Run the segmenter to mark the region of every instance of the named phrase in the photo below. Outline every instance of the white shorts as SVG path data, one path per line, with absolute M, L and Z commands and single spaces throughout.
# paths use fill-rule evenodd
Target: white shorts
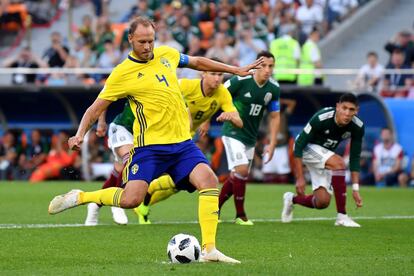
M 238 140 L 226 136 L 222 136 L 222 140 L 225 148 L 229 170 L 233 170 L 235 166 L 244 165 L 248 165 L 250 168 L 251 162 L 254 156 L 254 152 L 255 148 L 247 146 Z
M 263 163 L 262 168 L 262 172 L 266 174 L 289 174 L 291 171 L 289 160 L 288 145 L 284 146 L 276 147 L 274 151 L 273 157 L 269 162 L 265 163 Z M 263 160 L 263 161 L 267 160 L 267 155 Z
M 303 151 L 303 155 L 302 160 L 308 169 L 311 177 L 312 189 L 315 190 L 320 187 L 324 187 L 331 195 L 333 192 L 331 182 L 331 171 L 326 169 L 325 170 L 325 165 L 328 159 L 335 154 L 335 153 L 321 146 L 314 144 L 308 144 Z
M 133 136 L 125 127 L 112 123 L 109 125 L 108 136 L 108 146 L 112 151 L 114 155 L 117 162 L 122 162 L 122 157 L 118 156 L 115 150 L 115 149 L 120 147 L 124 145 L 133 145 Z

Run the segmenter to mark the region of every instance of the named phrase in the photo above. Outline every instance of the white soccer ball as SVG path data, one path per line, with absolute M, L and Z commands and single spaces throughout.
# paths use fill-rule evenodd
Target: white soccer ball
M 200 261 L 199 260 L 201 250 L 200 245 L 198 241 L 194 236 L 186 234 L 181 233 L 172 237 L 168 244 L 167 249 L 167 253 L 169 258 L 172 263 L 187 263 Z

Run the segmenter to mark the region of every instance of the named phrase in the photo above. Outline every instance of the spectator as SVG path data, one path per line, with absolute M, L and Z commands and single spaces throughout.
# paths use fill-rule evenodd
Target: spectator
M 270 51 L 275 57 L 275 69 L 297 69 L 300 57 L 301 52 L 299 44 L 294 38 L 292 38 L 293 33 L 291 32 L 283 36 L 274 40 L 270 44 Z M 296 84 L 297 75 L 290 73 L 277 73 L 272 76 L 280 83 L 291 84 Z
M 235 55 L 238 61 L 240 66 L 244 66 L 250 64 L 255 61 L 258 53 L 264 50 L 267 50 L 266 44 L 260 39 L 253 38 L 253 32 L 251 28 L 245 29 L 241 31 L 240 36 L 235 46 Z
M 95 39 L 96 45 L 95 49 L 98 56 L 99 57 L 101 53 L 105 51 L 105 47 L 104 45 L 106 41 L 111 40 L 109 41 L 114 41 L 115 37 L 115 35 L 112 29 L 111 23 L 110 22 L 106 17 L 98 18 L 98 22 Z
M 51 149 L 46 159 L 46 162 L 36 168 L 32 174 L 30 178 L 30 182 L 34 183 L 54 178 L 58 178 L 61 174 L 61 170 L 66 167 L 71 166 L 74 164 L 78 156 L 78 151 L 73 151 L 69 152 L 67 144 L 68 136 L 65 132 L 61 132 L 56 136 L 52 137 Z
M 397 34 L 395 38 L 387 43 L 384 47 L 387 52 L 392 56 L 392 55 L 396 49 L 401 50 L 404 54 L 404 59 L 403 63 L 408 66 L 412 66 L 414 61 L 414 43 L 412 40 L 412 34 L 408 31 L 402 31 Z
M 200 37 L 201 35 L 199 28 L 191 25 L 191 21 L 188 15 L 184 15 L 186 16 L 181 17 L 177 26 L 172 29 L 172 33 L 173 37 L 177 42 L 181 44 L 184 49 L 183 51 L 186 53 L 188 52 L 190 46 L 189 43 L 191 39 L 193 36 Z
M 216 33 L 221 33 L 224 35 L 226 44 L 232 46 L 234 46 L 235 42 L 235 34 L 233 29 L 230 24 L 228 20 L 224 18 L 220 18 L 218 21 L 218 23 L 216 29 Z
M 405 187 L 409 186 L 410 187 L 414 187 L 414 155 L 412 158 L 411 165 L 409 173 L 404 172 L 399 175 L 399 179 L 398 180 L 400 184 L 401 187 Z
M 398 184 L 399 179 L 402 172 L 403 148 L 398 143 L 394 142 L 394 135 L 392 131 L 388 128 L 384 128 L 381 132 L 381 142 L 374 147 L 373 166 L 374 175 L 377 187 L 389 186 L 393 186 Z
M 223 63 L 230 64 L 230 65 L 234 64 L 234 48 L 226 44 L 225 35 L 222 33 L 216 33 L 214 39 L 214 43 L 212 47 L 207 51 L 206 56 L 208 58 L 216 58 L 220 60 L 222 60 Z
M 4 67 L 15 68 L 46 68 L 48 65 L 39 58 L 39 57 L 32 53 L 30 47 L 23 47 L 18 56 L 12 57 L 8 59 L 4 60 L 3 65 Z M 35 83 L 37 74 L 20 74 L 14 73 L 12 76 L 12 84 L 30 84 Z
M 299 41 L 301 44 L 306 40 L 308 36 L 315 27 L 319 28 L 319 26 L 322 22 L 323 18 L 323 11 L 318 5 L 314 4 L 314 0 L 306 0 L 306 4 L 301 6 L 297 9 L 296 16 L 296 20 L 298 24 L 299 30 L 300 28 Z
M 378 62 L 378 56 L 376 52 L 369 52 L 367 55 L 367 63 L 360 68 L 359 72 L 355 81 L 356 89 L 360 91 L 377 92 L 380 90 L 380 85 L 382 81 L 384 71 L 384 67 Z
M 39 166 L 45 162 L 49 148 L 42 136 L 39 130 L 33 130 L 31 133 L 31 137 L 29 145 L 19 154 L 18 159 L 18 165 L 15 171 L 14 179 L 19 180 L 27 180 L 34 170 Z
M 154 19 L 154 13 L 148 6 L 148 1 L 146 0 L 137 0 L 137 4 L 133 6 L 129 12 L 123 17 L 121 21 L 123 22 L 127 22 L 136 17 L 141 16 L 147 17 L 151 19 Z
M 65 46 L 63 46 L 62 41 L 62 37 L 60 33 L 58 32 L 52 32 L 51 37 L 51 47 L 46 50 L 43 55 L 43 59 L 48 63 L 49 67 L 63 67 L 69 54 L 69 49 Z
M 273 21 L 273 25 L 271 29 L 273 30 L 274 28 L 274 34 L 278 37 L 280 37 L 290 33 L 296 33 L 296 25 L 295 21 L 294 16 L 293 14 L 285 10 L 281 10 L 280 17 L 277 18 L 277 20 Z M 296 37 L 296 34 L 292 36 Z
M 72 74 L 66 74 L 65 77 L 66 81 L 64 82 L 69 85 L 79 85 L 83 83 L 84 75 L 80 74 L 70 73 Z M 64 68 L 79 68 L 80 66 L 78 59 L 75 57 L 77 56 L 69 55 L 65 63 Z
M 403 74 L 398 72 L 396 73 L 386 74 L 383 84 L 382 96 L 387 97 L 406 97 L 407 93 L 411 86 L 412 82 L 412 74 Z M 411 69 L 409 66 L 404 64 L 404 54 L 401 50 L 397 48 L 392 54 L 390 64 L 387 65 L 386 69 Z
M 119 50 L 114 47 L 112 40 L 108 40 L 104 42 L 104 51 L 99 57 L 97 61 L 97 68 L 111 69 L 117 65 L 120 61 L 121 54 Z M 109 76 L 109 74 L 105 74 L 98 77 L 98 81 L 102 81 L 100 80 L 105 79 Z
M 91 47 L 91 45 L 87 44 L 83 44 L 79 43 L 78 45 L 77 43 L 76 51 L 75 55 L 79 63 L 80 68 L 81 67 L 88 68 L 93 67 L 96 63 L 96 56 Z
M 325 32 L 327 32 L 332 29 L 332 26 L 334 22 L 340 22 L 343 20 L 355 11 L 358 6 L 358 1 L 356 0 L 329 0 L 327 6 L 327 12 L 326 16 L 327 18 L 325 22 Z
M 8 131 L 3 135 L 0 145 L 0 180 L 6 180 L 10 179 L 12 172 L 13 167 L 16 163 L 17 153 L 15 145 L 15 137 L 12 132 Z
M 159 30 L 157 33 L 157 38 L 154 46 L 157 47 L 164 45 L 174 48 L 180 52 L 182 52 L 184 49 L 182 45 L 175 40 L 174 39 L 171 34 L 171 32 L 166 29 L 162 29 L 164 30 Z
M 91 16 L 87 15 L 85 15 L 82 19 L 82 25 L 79 27 L 78 32 L 78 39 L 82 45 L 86 44 L 92 47 L 94 46 L 95 40 L 94 36 L 95 36 L 93 29 Z
M 320 34 L 317 28 L 314 28 L 310 34 L 308 39 L 302 47 L 300 65 L 300 69 L 315 69 L 322 68 L 322 62 L 321 53 L 317 43 L 318 43 L 320 38 Z M 298 84 L 302 86 L 323 85 L 323 80 L 321 74 L 312 73 L 310 74 L 300 74 L 298 77 Z

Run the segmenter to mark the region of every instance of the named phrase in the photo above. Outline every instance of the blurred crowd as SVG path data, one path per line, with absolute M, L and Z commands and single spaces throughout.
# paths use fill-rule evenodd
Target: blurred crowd
M 75 68 L 79 67 L 108 69 L 112 68 L 125 58 L 130 50 L 127 35 L 129 21 L 136 16 L 147 16 L 156 22 L 157 30 L 156 45 L 169 45 L 184 53 L 191 55 L 199 55 L 218 58 L 229 64 L 244 65 L 253 61 L 260 50 L 268 49 L 275 55 L 278 62 L 276 69 L 289 69 L 300 68 L 309 69 L 322 67 L 322 58 L 317 43 L 321 37 L 352 14 L 365 0 L 266 0 L 259 1 L 241 0 L 208 1 L 194 0 L 140 0 L 116 21 L 109 16 L 109 0 L 93 0 L 95 14 L 85 15 L 80 23 L 72 26 L 74 40 L 68 41 L 58 32 L 53 32 L 50 36 L 50 47 L 44 49 L 43 56 L 36 56 L 29 47 L 23 48 L 19 54 L 4 61 L 3 67 L 50 68 Z M 85 84 L 104 83 L 107 74 L 74 74 L 70 75 L 57 73 L 44 75 L 13 75 L 13 84 L 33 83 L 50 85 Z M 322 76 L 304 75 L 299 78 L 294 74 L 274 74 L 277 81 L 305 85 L 322 84 Z M 9 6 L 16 5 L 27 5 L 27 1 L 2 0 Z M 180 77 L 193 77 L 196 72 L 184 69 L 180 73 Z M 0 10 L 0 18 L 11 17 L 5 8 Z M 59 5 L 66 1 L 51 1 Z M 28 1 L 32 2 L 50 2 L 48 1 Z

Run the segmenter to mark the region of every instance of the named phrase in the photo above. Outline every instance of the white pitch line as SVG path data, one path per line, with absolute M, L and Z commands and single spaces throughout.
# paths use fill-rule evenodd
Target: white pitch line
M 77 227 L 90 227 L 83 224 L 0 224 L 0 229 L 25 229 L 48 228 L 54 228 Z M 414 219 L 414 215 L 402 216 L 398 215 L 394 216 L 388 215 L 390 216 L 366 216 L 352 217 L 353 219 L 360 220 L 389 220 L 410 219 Z M 310 217 L 306 218 L 296 218 L 292 221 L 326 221 L 335 220 L 335 217 Z M 162 225 L 175 224 L 197 224 L 199 221 L 158 221 L 152 223 L 157 225 L 164 224 Z M 280 222 L 280 219 L 252 219 L 252 221 L 257 222 Z M 99 224 L 99 226 L 113 226 L 114 224 L 105 223 L 103 224 Z M 221 222 L 228 223 L 232 223 L 234 220 L 224 220 Z M 133 223 L 129 223 L 129 225 L 140 225 L 135 222 Z

